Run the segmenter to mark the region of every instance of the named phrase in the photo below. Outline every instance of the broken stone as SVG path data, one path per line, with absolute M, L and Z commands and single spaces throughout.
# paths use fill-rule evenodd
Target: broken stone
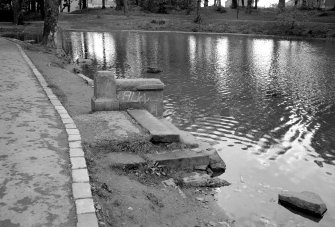
M 175 189 L 176 185 L 173 178 L 170 178 L 170 179 L 163 181 L 162 182 L 164 186 L 173 187 L 174 187 Z
M 73 70 L 73 72 L 77 74 L 82 72 L 82 70 L 78 67 L 74 67 Z
M 197 170 L 202 171 L 206 171 L 206 170 L 208 166 L 209 165 L 198 165 L 197 167 L 196 165 L 194 169 Z
M 154 67 L 148 67 L 147 69 L 147 73 L 158 73 L 162 72 L 162 70 L 158 68 Z
M 224 180 L 217 177 L 212 178 L 207 174 L 201 174 L 194 172 L 189 176 L 185 177 L 182 180 L 184 186 L 189 187 L 219 187 L 226 186 L 230 185 L 230 183 Z
M 318 217 L 322 217 L 324 213 L 325 213 L 327 209 L 326 205 L 322 200 L 320 196 L 315 193 L 307 191 L 303 191 L 305 192 L 284 192 L 279 194 L 279 203 L 290 207 L 311 215 Z
M 215 173 L 218 174 L 218 173 L 221 174 L 225 172 L 226 166 L 225 162 L 222 159 L 218 154 L 216 150 L 209 158 L 210 158 L 209 168 Z

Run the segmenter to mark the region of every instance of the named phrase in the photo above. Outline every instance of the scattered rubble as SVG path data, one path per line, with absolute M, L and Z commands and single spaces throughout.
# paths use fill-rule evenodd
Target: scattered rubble
M 211 176 L 207 174 L 203 174 L 195 172 L 193 172 L 189 176 L 182 178 L 182 182 L 183 186 L 190 187 L 217 187 L 228 186 L 231 184 L 230 183 L 224 180 L 217 177 L 215 177 L 211 178 Z

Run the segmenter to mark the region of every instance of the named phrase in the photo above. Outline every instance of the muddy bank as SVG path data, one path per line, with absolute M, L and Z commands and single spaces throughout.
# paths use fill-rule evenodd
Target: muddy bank
M 39 45 L 25 45 L 27 54 L 46 79 L 50 87 L 59 98 L 75 122 L 82 135 L 82 139 L 88 166 L 95 204 L 100 226 L 234 226 L 234 223 L 216 203 L 217 197 L 216 189 L 204 187 L 199 188 L 191 187 L 185 187 L 176 180 L 176 186 L 163 185 L 162 181 L 172 178 L 178 179 L 182 177 L 181 173 L 150 164 L 143 165 L 139 168 L 122 168 L 112 165 L 116 157 L 110 154 L 112 150 L 122 158 L 128 158 L 127 154 L 137 154 L 143 152 L 154 152 L 161 149 L 175 149 L 179 146 L 174 144 L 161 146 L 148 143 L 145 132 L 134 124 L 128 125 L 130 120 L 117 114 L 108 116 L 114 119 L 119 119 L 110 131 L 99 130 L 106 125 L 99 123 L 95 123 L 92 119 L 96 116 L 91 113 L 90 99 L 93 95 L 93 89 L 81 78 L 65 69 L 68 62 L 65 56 L 52 50 L 47 50 Z

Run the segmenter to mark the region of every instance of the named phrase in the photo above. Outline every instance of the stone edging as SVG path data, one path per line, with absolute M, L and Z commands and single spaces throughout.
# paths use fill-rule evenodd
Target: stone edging
M 94 87 L 94 81 L 88 77 L 80 73 L 77 73 L 79 74 L 75 74 L 77 75 L 86 81 L 88 85 L 91 85 L 89 86 Z
M 47 96 L 54 107 L 59 114 L 68 135 L 69 153 L 71 165 L 72 175 L 72 187 L 73 197 L 75 202 L 77 218 L 77 227 L 98 227 L 98 221 L 96 216 L 94 204 L 91 191 L 91 187 L 89 181 L 89 177 L 86 163 L 83 150 L 82 150 L 80 133 L 71 117 L 70 117 L 68 113 L 57 97 L 55 96 L 42 75 L 37 69 L 23 50 L 20 45 L 15 43 L 24 59 L 32 70 Z

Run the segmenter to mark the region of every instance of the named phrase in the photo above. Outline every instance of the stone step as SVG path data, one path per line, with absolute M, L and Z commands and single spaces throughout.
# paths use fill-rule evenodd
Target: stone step
M 144 128 L 149 131 L 149 132 L 151 136 L 151 141 L 157 143 L 161 142 L 165 143 L 180 142 L 180 138 L 178 133 L 177 132 L 172 130 L 162 123 L 150 113 L 146 110 L 138 109 L 134 109 L 132 110 L 127 110 L 128 114 L 134 119 Z
M 195 148 L 199 147 L 199 142 L 190 132 L 184 131 L 181 130 L 174 125 L 169 121 L 165 119 L 160 119 L 160 122 L 163 124 L 172 131 L 177 132 L 175 133 L 179 134 L 180 140 L 180 142 L 186 145 L 191 148 Z
M 169 168 L 181 170 L 192 170 L 199 166 L 208 166 L 210 162 L 210 156 L 215 152 L 213 151 L 198 151 L 198 152 L 191 150 L 177 150 L 175 151 L 171 151 L 163 153 L 150 154 L 146 154 L 145 157 L 147 160 Z

